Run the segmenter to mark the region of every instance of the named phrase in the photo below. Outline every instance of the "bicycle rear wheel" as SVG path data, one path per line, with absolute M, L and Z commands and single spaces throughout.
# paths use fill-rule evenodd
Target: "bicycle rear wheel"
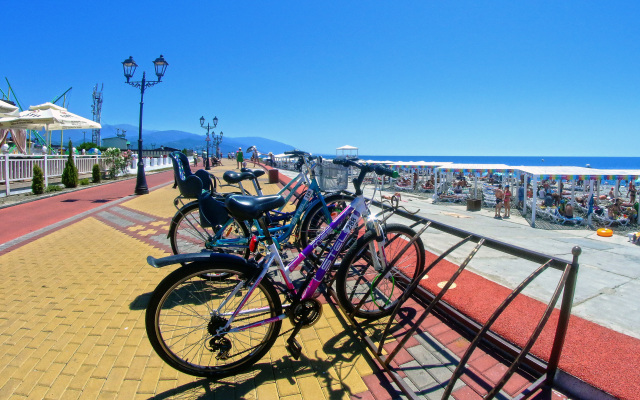
M 391 268 L 385 275 L 379 266 L 379 247 L 381 243 L 377 241 L 373 232 L 368 232 L 357 240 L 354 246 L 346 253 L 336 274 L 336 293 L 339 302 L 347 312 L 351 313 L 364 298 L 365 300 L 361 307 L 354 315 L 361 318 L 373 319 L 388 315 L 392 312 L 398 301 L 411 281 L 424 269 L 425 257 L 424 244 L 419 237 L 404 251 L 411 239 L 416 235 L 415 231 L 407 226 L 396 224 L 387 224 L 385 228 L 386 242 L 384 250 L 387 265 L 391 264 Z
M 238 332 L 219 334 L 217 330 L 225 326 L 231 313 L 236 310 L 250 286 L 249 281 L 255 276 L 255 268 L 239 259 L 222 258 L 219 262 L 195 263 L 181 267 L 166 277 L 153 292 L 147 309 L 145 319 L 147 334 L 154 350 L 170 366 L 187 374 L 212 378 L 221 378 L 235 374 L 253 365 L 271 348 L 280 331 L 281 321 L 249 328 Z M 269 280 L 263 279 L 251 294 L 241 311 L 230 325 L 231 329 L 251 324 L 282 314 L 282 305 L 275 289 Z M 214 278 L 202 279 L 208 275 L 215 276 L 225 275 L 224 279 Z M 239 292 L 231 294 L 239 286 Z
M 180 209 L 173 218 L 170 226 L 169 235 L 172 250 L 174 254 L 178 254 L 197 253 L 205 249 L 238 255 L 244 258 L 248 258 L 250 252 L 246 242 L 240 239 L 249 239 L 249 234 L 248 230 L 244 224 L 234 220 L 229 225 L 224 227 L 224 231 L 220 240 L 229 241 L 238 240 L 238 246 L 232 246 L 216 247 L 213 241 L 216 233 L 212 227 L 203 227 L 200 222 L 199 206 L 197 202 L 191 202 Z

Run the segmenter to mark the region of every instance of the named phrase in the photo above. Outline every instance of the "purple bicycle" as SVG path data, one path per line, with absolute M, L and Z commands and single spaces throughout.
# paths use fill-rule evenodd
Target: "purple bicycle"
M 148 258 L 148 264 L 157 267 L 179 264 L 184 265 L 165 277 L 152 294 L 146 312 L 146 329 L 151 344 L 160 357 L 175 369 L 191 375 L 219 378 L 235 374 L 257 362 L 271 348 L 279 334 L 283 319 L 289 318 L 294 328 L 286 342 L 289 353 L 297 359 L 303 350 L 295 338 L 299 331 L 314 324 L 321 317 L 322 305 L 313 295 L 327 278 L 338 257 L 342 258 L 333 280 L 340 307 L 360 318 L 377 318 L 390 314 L 408 285 L 424 269 L 425 253 L 421 237 L 408 226 L 382 223 L 371 214 L 361 189 L 365 176 L 370 172 L 391 177 L 398 174 L 380 165 L 373 165 L 348 159 L 336 159 L 334 163 L 359 169 L 359 175 L 354 179 L 355 199 L 325 229 L 285 267 L 278 245 L 269 235 L 263 215 L 270 210 L 281 206 L 285 201 L 280 195 L 256 197 L 238 195 L 227 198 L 226 205 L 233 217 L 239 220 L 257 220 L 267 234 L 265 240 L 267 251 L 263 258 L 260 253 L 248 260 L 233 255 L 217 253 L 180 254 L 160 259 Z M 303 264 L 311 271 L 297 288 L 291 278 L 290 273 Z M 365 228 L 363 234 L 354 241 L 349 239 L 359 233 L 358 224 L 363 219 Z M 341 251 L 349 241 L 354 243 L 342 256 Z

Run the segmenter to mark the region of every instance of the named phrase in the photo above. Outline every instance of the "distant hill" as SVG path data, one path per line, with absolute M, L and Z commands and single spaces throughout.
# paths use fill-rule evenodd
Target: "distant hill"
M 181 149 L 194 149 L 200 152 L 206 147 L 205 135 L 175 130 L 159 131 L 143 129 L 142 135 L 143 139 L 143 148 L 148 149 L 155 147 L 166 146 Z M 259 137 L 231 137 L 224 135 L 220 148 L 222 153 L 234 152 L 240 147 L 244 150 L 251 146 L 256 146 L 260 152 L 271 152 L 277 154 L 294 149 L 294 147 L 281 142 Z M 127 139 L 131 144 L 132 149 L 137 149 L 138 127 L 126 124 L 110 125 L 102 123 L 101 135 L 102 139 L 116 136 L 117 130 L 124 131 Z M 93 133 L 89 130 L 84 131 L 80 130 L 64 131 L 63 141 L 67 144 L 70 138 L 74 145 L 79 145 L 84 141 L 91 142 Z M 52 136 L 52 143 L 59 144 L 60 140 L 60 131 L 55 131 Z M 213 149 L 212 142 L 209 149 Z

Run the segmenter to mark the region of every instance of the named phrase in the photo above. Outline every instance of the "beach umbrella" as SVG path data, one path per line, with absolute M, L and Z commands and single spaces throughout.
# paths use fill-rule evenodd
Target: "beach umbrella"
M 61 147 L 63 146 L 62 133 L 64 130 L 77 129 L 100 129 L 101 125 L 98 123 L 75 114 L 71 113 L 64 108 L 52 103 L 46 103 L 36 106 L 32 106 L 27 110 L 19 113 L 18 117 L 10 117 L 0 118 L 0 128 L 46 129 L 47 132 L 55 130 L 61 130 Z M 50 147 L 51 139 L 49 135 L 49 149 Z
M 5 101 L 1 100 L 0 101 L 0 117 L 15 117 L 19 115 L 19 112 L 18 107 Z

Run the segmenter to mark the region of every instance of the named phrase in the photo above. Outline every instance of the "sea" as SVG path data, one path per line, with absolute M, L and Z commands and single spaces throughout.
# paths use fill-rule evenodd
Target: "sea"
M 623 170 L 640 169 L 640 157 L 569 157 L 547 156 L 434 156 L 409 156 L 387 155 L 359 155 L 358 157 L 362 160 L 391 161 L 398 162 L 424 161 L 428 162 L 433 161 L 447 161 L 455 163 L 494 164 L 505 164 L 511 166 L 563 166 L 586 167 L 598 169 L 621 169 Z M 332 159 L 335 155 L 325 155 Z

